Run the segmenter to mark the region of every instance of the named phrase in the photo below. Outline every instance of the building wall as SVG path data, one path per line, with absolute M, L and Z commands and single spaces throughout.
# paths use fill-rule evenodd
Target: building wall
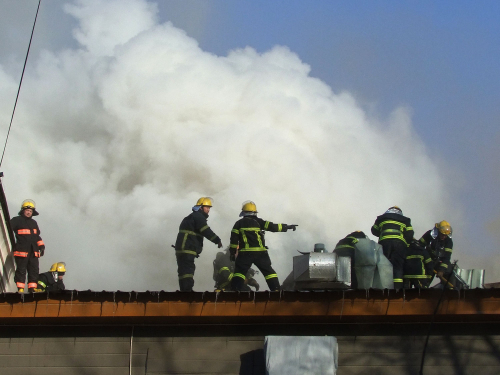
M 14 279 L 15 267 L 14 258 L 11 251 L 11 244 L 14 240 L 11 228 L 10 227 L 10 217 L 1 181 L 0 179 L 0 292 L 11 292 L 18 291 Z
M 0 374 L 55 375 L 70 374 L 121 375 L 130 374 L 130 363 L 132 364 L 131 374 L 265 374 L 265 364 L 263 350 L 264 336 L 249 337 L 132 337 L 55 337 L 24 337 L 0 338 Z M 338 336 L 339 352 L 339 375 L 377 374 L 392 375 L 418 375 L 425 336 Z M 425 375 L 477 374 L 486 375 L 500 373 L 500 336 L 431 336 L 427 349 L 424 371 Z

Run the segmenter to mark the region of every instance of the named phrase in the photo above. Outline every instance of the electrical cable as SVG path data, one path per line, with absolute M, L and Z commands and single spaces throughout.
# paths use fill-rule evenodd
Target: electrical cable
M 7 134 L 3 151 L 2 156 L 0 160 L 0 167 L 1 167 L 6 149 L 7 144 L 15 112 L 18 100 L 21 87 L 26 66 L 29 54 L 33 36 L 35 27 L 40 6 L 41 2 L 41 0 L 39 0 L 35 18 L 33 25 L 30 39 L 25 59 L 21 77 L 19 84 L 17 93 L 13 110 Z
M 425 360 L 426 352 L 430 336 L 433 324 L 436 316 L 444 294 L 447 289 L 445 284 L 443 287 L 442 291 L 438 300 L 438 302 L 434 311 L 431 322 L 429 326 L 422 354 L 421 363 L 420 368 L 419 375 L 423 375 L 423 369 Z M 449 281 L 443 277 L 443 279 L 446 283 L 451 285 L 453 288 L 453 284 L 449 283 Z M 457 262 L 455 261 L 453 264 L 452 270 L 454 270 Z

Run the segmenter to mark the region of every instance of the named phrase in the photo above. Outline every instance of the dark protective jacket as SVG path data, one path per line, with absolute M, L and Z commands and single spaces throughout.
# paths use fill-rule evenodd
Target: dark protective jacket
M 385 213 L 382 215 L 378 216 L 374 224 L 371 229 L 372 234 L 379 237 L 379 243 L 386 239 L 398 239 L 404 242 L 408 246 L 412 241 L 414 234 L 410 219 L 402 215 L 393 213 Z
M 233 278 L 234 266 L 234 262 L 231 262 L 229 253 L 218 252 L 216 255 L 216 259 L 213 261 L 214 271 L 213 278 L 215 282 L 215 288 L 223 290 L 230 287 L 232 276 Z
M 235 267 L 235 262 L 230 260 L 230 252 L 217 252 L 216 258 L 213 262 L 214 270 L 213 278 L 215 282 L 215 288 L 222 290 L 231 290 L 231 282 L 233 275 Z M 250 268 L 246 275 L 245 282 L 249 285 L 256 287 L 257 291 L 259 289 L 259 285 L 254 278 L 256 271 L 252 268 Z M 249 287 L 242 290 L 251 290 Z
M 351 233 L 337 243 L 334 250 L 338 255 L 347 255 L 352 257 L 354 254 L 354 244 L 357 243 L 360 238 L 367 238 L 363 231 L 356 231 Z
M 202 252 L 203 244 L 203 239 L 204 237 L 216 244 L 221 242 L 220 238 L 211 230 L 207 223 L 208 214 L 206 214 L 200 210 L 198 211 L 194 211 L 189 215 L 183 219 L 180 225 L 178 234 L 175 245 L 176 254 L 182 253 L 191 254 L 197 256 Z
M 13 250 L 13 255 L 19 257 L 27 257 L 32 250 L 37 258 L 40 256 L 40 247 L 44 246 L 43 240 L 40 236 L 40 231 L 37 223 L 32 217 L 28 218 L 21 214 L 11 219 L 11 226 L 14 232 L 16 239 L 16 243 Z
M 406 251 L 406 254 L 404 266 L 404 279 L 422 279 L 422 281 L 430 281 L 433 275 L 433 263 L 431 258 L 425 247 L 421 246 L 420 243 L 415 240 L 410 243 L 410 245 Z
M 245 216 L 235 223 L 231 232 L 230 243 L 230 248 L 233 253 L 239 248 L 239 252 L 256 251 L 267 251 L 267 248 L 265 244 L 265 231 L 276 232 L 286 232 L 288 228 L 287 224 L 276 224 L 269 221 L 266 221 L 256 216 Z
M 53 275 L 51 271 L 40 274 L 38 280 L 38 289 L 40 289 L 43 291 L 53 292 L 54 291 L 60 291 L 65 290 L 65 286 L 63 280 L 59 280 L 55 281 Z
M 450 267 L 451 261 L 451 256 L 453 249 L 453 243 L 452 239 L 447 236 L 444 240 L 439 240 L 439 234 L 435 228 L 428 231 L 420 238 L 419 242 L 428 250 L 431 257 L 433 261 L 435 261 L 436 270 L 440 269 L 444 271 L 444 272 L 451 271 Z M 433 230 L 434 232 L 435 239 L 432 234 Z

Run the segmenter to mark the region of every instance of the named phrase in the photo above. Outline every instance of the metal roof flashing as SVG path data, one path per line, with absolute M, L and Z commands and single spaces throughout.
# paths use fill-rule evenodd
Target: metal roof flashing
M 217 324 L 308 323 L 362 323 L 435 322 L 500 322 L 500 289 L 479 289 L 462 291 L 420 290 L 360 290 L 309 292 L 196 292 L 189 293 L 158 291 L 135 292 L 109 291 L 66 291 L 62 293 L 40 293 L 28 294 L 8 293 L 0 294 L 0 324 L 40 324 L 46 322 L 53 324 L 66 324 L 74 322 L 80 324 L 160 324 L 164 323 L 201 324 Z

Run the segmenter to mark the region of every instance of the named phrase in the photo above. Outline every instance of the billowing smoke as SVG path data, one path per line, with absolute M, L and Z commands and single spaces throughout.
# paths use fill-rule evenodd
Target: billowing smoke
M 92 0 L 65 7 L 80 23 L 74 34 L 81 47 L 57 52 L 45 51 L 36 58 L 36 70 L 27 72 L 4 164 L 4 185 L 12 213 L 16 213 L 22 199 L 33 198 L 41 215 L 37 218 L 47 247 L 41 269 L 56 261 L 67 261 L 66 285 L 72 289 L 117 290 L 176 290 L 178 286 L 174 252 L 170 245 L 175 241 L 179 223 L 201 195 L 215 198 L 208 223 L 228 246 L 230 232 L 244 200 L 255 200 L 261 217 L 271 221 L 299 225 L 297 232 L 269 234 L 267 240 L 274 265 L 282 281 L 291 269 L 296 250 L 310 250 L 316 242 L 324 242 L 330 251 L 338 240 L 353 230 L 369 231 L 375 217 L 396 203 L 412 219 L 418 236 L 450 212 L 438 168 L 413 130 L 408 108 L 396 108 L 388 120 L 371 119 L 348 92 L 336 93 L 320 80 L 309 76 L 310 67 L 289 49 L 281 45 L 261 54 L 250 47 L 231 51 L 227 56 L 217 56 L 200 49 L 196 41 L 169 23 L 158 24 L 155 6 L 140 0 Z M 212 262 L 218 249 L 208 241 L 196 264 L 195 291 L 212 290 Z M 18 82 L 0 67 L 0 97 L 11 98 Z M 11 100 L 1 100 L 1 113 L 9 113 Z

